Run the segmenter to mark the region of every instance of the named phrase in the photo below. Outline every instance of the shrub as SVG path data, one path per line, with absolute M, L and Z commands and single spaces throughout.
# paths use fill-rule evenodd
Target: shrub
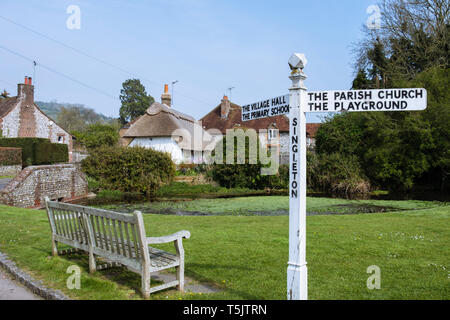
M 244 188 L 258 190 L 267 188 L 284 189 L 288 189 L 289 179 L 289 166 L 280 166 L 278 172 L 273 175 L 265 175 L 261 174 L 263 168 L 272 169 L 271 164 L 263 165 L 260 158 L 260 141 L 256 134 L 256 149 L 255 147 L 256 155 L 250 154 L 251 147 L 255 146 L 250 146 L 251 138 L 246 130 L 238 129 L 234 131 L 236 136 L 231 150 L 234 150 L 233 159 L 232 164 L 227 164 L 226 154 L 227 146 L 227 137 L 223 138 L 222 142 L 217 144 L 216 149 L 213 153 L 213 157 L 217 159 L 216 152 L 221 152 L 221 154 L 224 164 L 214 164 L 210 166 L 207 176 L 217 182 L 220 186 L 228 188 Z M 244 152 L 238 153 L 238 140 L 245 141 L 244 148 Z M 244 164 L 237 164 L 238 157 L 242 157 Z M 268 152 L 267 157 L 270 158 L 270 152 Z
M 114 146 L 118 144 L 119 139 L 119 135 L 118 130 L 114 125 L 110 124 L 95 123 L 88 126 L 85 132 L 75 132 L 73 133 L 79 142 L 80 143 L 90 149 L 98 148 L 104 146 Z
M 233 139 L 233 160 L 227 161 L 226 155 L 227 145 L 227 137 L 223 138 L 221 143 L 217 144 L 213 154 L 214 158 L 222 157 L 223 161 L 223 164 L 213 163 L 210 174 L 213 180 L 217 182 L 220 186 L 228 188 L 238 188 L 261 189 L 268 187 L 269 183 L 269 177 L 261 175 L 261 169 L 263 166 L 259 159 L 249 158 L 255 155 L 250 155 L 250 138 L 245 136 L 246 130 L 239 129 L 234 131 L 237 136 L 235 139 L 245 139 L 244 152 L 245 154 L 238 153 L 238 144 Z M 257 144 L 256 149 L 257 154 L 259 155 L 259 138 L 256 139 Z M 243 157 L 243 164 L 237 164 L 238 157 Z M 223 145 L 222 149 L 219 148 Z M 229 164 L 226 162 L 232 162 Z
M 168 154 L 141 147 L 101 147 L 91 151 L 89 156 L 81 162 L 82 169 L 91 179 L 95 179 L 98 184 L 96 187 L 103 190 L 116 190 L 124 192 L 137 192 L 152 196 L 160 185 L 171 182 L 175 174 L 175 166 Z
M 289 165 L 280 165 L 277 173 L 278 174 L 269 176 L 269 180 L 268 187 L 274 189 L 288 189 L 289 187 Z
M 208 171 L 209 166 L 205 164 L 190 164 L 182 163 L 178 165 L 177 166 L 176 175 L 179 176 L 197 176 L 202 174 L 206 174 Z
M 308 167 L 307 174 L 308 186 L 314 190 L 341 196 L 352 197 L 366 195 L 370 192 L 370 184 L 367 178 L 363 175 L 362 170 L 356 156 L 342 156 L 341 154 L 335 153 L 328 155 L 320 155 L 310 152 L 308 155 Z
M 22 150 L 19 148 L 0 147 L 0 165 L 2 166 L 21 165 L 22 163 Z
M 40 138 L 0 138 L 0 147 L 14 147 L 22 149 L 22 166 L 37 165 L 59 163 L 64 162 L 68 162 L 68 147 L 66 144 L 50 143 L 50 139 Z
M 89 191 L 94 193 L 98 193 L 100 190 L 100 184 L 95 178 L 88 176 L 87 175 L 88 189 Z

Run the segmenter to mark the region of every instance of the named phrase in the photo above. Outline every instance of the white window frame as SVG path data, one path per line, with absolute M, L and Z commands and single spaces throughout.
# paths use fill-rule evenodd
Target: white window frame
M 274 128 L 270 128 L 272 129 L 268 129 L 268 140 L 271 141 L 277 140 L 279 135 L 279 130 Z

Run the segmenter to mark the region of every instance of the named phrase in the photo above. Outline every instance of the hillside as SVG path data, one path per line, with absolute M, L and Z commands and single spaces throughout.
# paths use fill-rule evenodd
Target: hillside
M 35 101 L 39 108 L 48 116 L 56 121 L 58 120 L 58 115 L 62 107 L 68 109 L 75 108 L 79 108 L 83 110 L 94 112 L 99 121 L 109 122 L 113 120 L 114 118 L 106 116 L 102 114 L 96 112 L 90 108 L 86 108 L 83 104 L 60 103 L 52 101 L 52 102 Z

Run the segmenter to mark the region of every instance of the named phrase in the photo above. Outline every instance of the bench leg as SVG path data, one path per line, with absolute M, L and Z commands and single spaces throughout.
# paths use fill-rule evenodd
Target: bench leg
M 57 240 L 56 242 L 52 236 L 52 254 L 53 256 L 57 256 L 58 255 Z
M 179 239 L 175 241 L 175 248 L 180 261 L 180 265 L 176 268 L 177 279 L 179 283 L 177 287 L 180 292 L 184 294 L 184 250 L 181 239 Z
M 142 293 L 145 299 L 149 299 L 150 297 L 151 275 L 150 277 L 150 274 L 149 269 L 147 266 L 143 266 L 144 269 L 142 275 L 141 279 L 142 283 Z
M 179 291 L 179 292 L 184 293 L 184 264 L 177 267 L 176 268 L 177 279 L 179 283 L 177 287 Z
M 89 271 L 91 274 L 95 272 L 96 272 L 97 268 L 96 264 L 95 257 L 92 251 L 90 251 L 89 254 Z

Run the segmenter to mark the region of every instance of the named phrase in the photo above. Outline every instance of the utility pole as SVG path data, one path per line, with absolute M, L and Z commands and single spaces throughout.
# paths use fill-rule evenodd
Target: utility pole
M 171 99 L 172 99 L 171 101 L 173 102 L 171 102 L 174 107 L 174 85 L 180 81 L 177 80 L 175 81 L 174 81 L 170 84 L 172 84 L 172 95 Z
M 231 96 L 232 90 L 236 87 L 230 87 L 228 88 L 229 94 L 229 99 L 231 102 Z
M 37 63 L 36 61 L 33 61 L 33 76 L 32 80 L 33 78 L 33 82 L 36 86 L 36 79 L 35 75 Z

